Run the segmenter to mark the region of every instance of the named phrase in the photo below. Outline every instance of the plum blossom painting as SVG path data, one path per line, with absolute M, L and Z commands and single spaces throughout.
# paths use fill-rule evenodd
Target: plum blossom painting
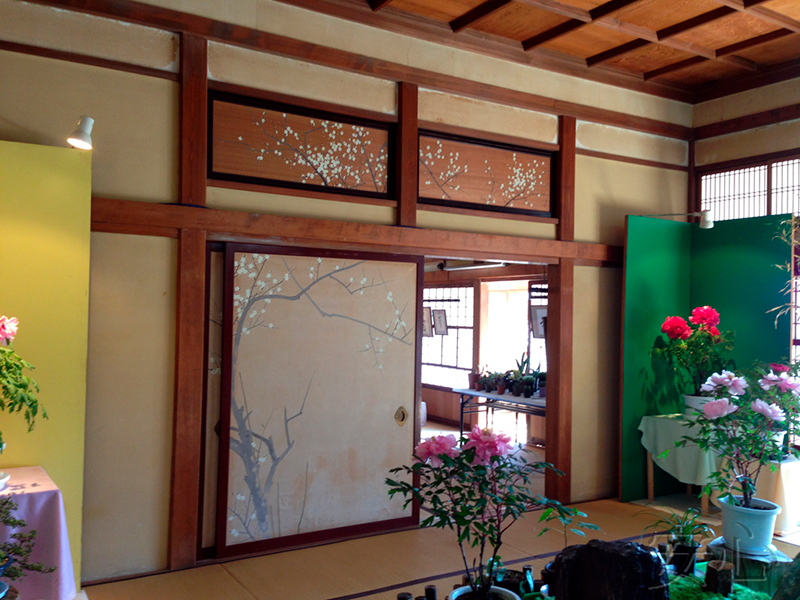
M 321 116 L 300 114 L 299 110 L 248 99 L 227 101 L 211 96 L 211 178 L 308 188 L 316 186 L 335 191 L 382 197 L 387 197 L 389 173 L 389 128 L 380 124 L 366 124 L 343 121 L 344 117 Z
M 524 148 L 510 148 L 479 143 L 472 141 L 436 135 L 422 135 L 419 141 L 419 199 L 423 203 L 472 208 L 498 212 L 512 212 L 530 213 L 542 216 L 551 216 L 551 157 L 549 153 L 540 153 Z
M 301 543 L 308 535 L 367 525 L 385 529 L 412 520 L 412 511 L 387 497 L 383 480 L 389 468 L 410 456 L 415 441 L 414 420 L 400 424 L 393 417 L 401 407 L 413 414 L 418 387 L 415 367 L 418 347 L 417 314 L 420 265 L 418 259 L 247 246 L 228 246 L 226 256 L 226 292 L 223 373 L 223 397 L 217 533 L 217 547 L 223 556 Z

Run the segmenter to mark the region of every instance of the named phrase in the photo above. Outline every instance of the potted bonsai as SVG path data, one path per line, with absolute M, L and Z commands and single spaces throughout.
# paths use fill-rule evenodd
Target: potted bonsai
M 47 419 L 47 413 L 39 404 L 35 394 L 39 389 L 35 381 L 25 374 L 26 369 L 31 371 L 34 367 L 15 352 L 12 343 L 17 333 L 19 323 L 17 319 L 1 315 L 0 320 L 0 410 L 11 413 L 22 412 L 28 425 L 28 432 L 34 428 L 35 420 L 40 410 L 43 418 Z M 0 431 L 0 453 L 6 447 Z
M 714 452 L 725 460 L 721 469 L 712 474 L 713 482 L 705 490 L 718 489 L 722 494 L 719 499 L 722 511 L 723 535 L 726 546 L 752 554 L 769 555 L 775 519 L 781 509 L 778 505 L 755 497 L 758 479 L 763 468 L 771 468 L 772 463 L 789 455 L 800 456 L 800 452 L 784 442 L 788 433 L 796 430 L 800 422 L 800 409 L 797 404 L 800 393 L 800 380 L 796 375 L 798 366 L 772 364 L 747 375 L 727 371 L 713 374 L 700 388 L 711 398 L 687 420 L 695 426 L 696 434 L 684 436 L 676 445 L 683 446 L 689 442 L 696 443 L 701 449 Z M 751 535 L 743 536 L 741 531 L 749 531 Z
M 406 475 L 408 481 L 386 479 L 390 496 L 401 495 L 405 500 L 404 507 L 417 500 L 430 514 L 420 525 L 454 530 L 460 547 L 468 585 L 453 591 L 451 599 L 487 600 L 490 593 L 504 594 L 500 598 L 518 600 L 519 595 L 494 587 L 499 563 L 498 552 L 503 544 L 503 533 L 530 509 L 540 507 L 568 516 L 576 515 L 578 511 L 538 495 L 534 496 L 529 492 L 530 476 L 537 470 L 548 469 L 561 473 L 548 463 L 526 461 L 521 451 L 512 453 L 509 436 L 475 426 L 468 436 L 461 437 L 461 447 L 454 435 L 435 436 L 424 441 L 414 450 L 414 464 L 393 469 L 389 473 Z M 465 551 L 468 546 L 478 549 L 478 555 L 471 565 Z
M 670 551 L 669 564 L 673 565 L 678 575 L 690 575 L 694 573 L 697 549 L 702 545 L 696 538 L 712 538 L 715 534 L 711 527 L 699 520 L 701 515 L 700 511 L 695 508 L 689 508 L 682 514 L 671 512 L 648 525 L 646 529 L 659 530 L 664 529 L 668 536 Z

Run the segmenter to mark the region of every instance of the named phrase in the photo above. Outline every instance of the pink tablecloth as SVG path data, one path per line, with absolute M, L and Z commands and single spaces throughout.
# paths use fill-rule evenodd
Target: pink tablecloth
M 47 574 L 30 572 L 22 579 L 12 583 L 20 592 L 21 597 L 25 600 L 73 600 L 76 595 L 75 581 L 67 531 L 63 501 L 60 491 L 40 466 L 5 469 L 11 476 L 6 488 L 0 491 L 0 496 L 11 494 L 18 506 L 13 516 L 27 521 L 27 528 L 18 532 L 34 529 L 38 531 L 31 561 L 57 567 L 54 572 Z M 0 541 L 6 541 L 11 531 L 0 525 Z

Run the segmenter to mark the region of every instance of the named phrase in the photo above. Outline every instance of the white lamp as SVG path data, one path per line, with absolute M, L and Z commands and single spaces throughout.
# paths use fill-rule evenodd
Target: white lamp
M 711 216 L 709 208 L 699 212 L 685 213 L 662 214 L 642 215 L 640 216 L 653 217 L 684 216 L 699 216 L 700 220 L 699 227 L 702 229 L 710 229 L 714 227 L 714 222 Z
M 86 116 L 81 116 L 79 120 L 77 128 L 68 139 L 68 143 L 74 147 L 85 150 L 92 150 L 92 143 L 91 134 L 94 122 L 93 118 Z

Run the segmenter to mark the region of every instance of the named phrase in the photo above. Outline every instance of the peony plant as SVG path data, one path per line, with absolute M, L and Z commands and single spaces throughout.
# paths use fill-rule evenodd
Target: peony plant
M 661 338 L 661 344 L 653 349 L 654 354 L 665 357 L 686 386 L 691 386 L 694 395 L 702 395 L 701 386 L 712 373 L 719 372 L 729 367 L 731 362 L 728 356 L 734 345 L 734 336 L 732 331 L 722 333 L 718 328 L 720 321 L 720 313 L 710 306 L 700 306 L 693 310 L 688 322 L 679 316 L 667 316 L 660 329 L 667 339 Z
M 685 436 L 675 445 L 682 446 L 692 441 L 704 450 L 711 450 L 725 459 L 721 470 L 712 474 L 713 482 L 707 489 L 716 488 L 739 504 L 733 493 L 741 494 L 741 505 L 750 509 L 757 487 L 758 478 L 763 468 L 790 455 L 800 456 L 788 441 L 800 422 L 800 380 L 796 374 L 797 367 L 791 368 L 785 365 L 772 364 L 748 376 L 727 371 L 712 374 L 701 387 L 702 391 L 714 398 L 687 420 L 697 427 L 698 434 Z
M 47 413 L 39 404 L 35 394 L 39 389 L 35 381 L 26 376 L 23 371 L 34 369 L 32 365 L 20 357 L 14 350 L 12 343 L 17 333 L 19 323 L 17 319 L 3 315 L 0 318 L 0 410 L 12 413 L 23 411 L 30 432 L 34 428 L 35 420 L 41 407 L 42 418 L 47 418 Z M 5 447 L 1 431 L 0 433 L 0 453 Z
M 405 499 L 404 507 L 417 500 L 430 514 L 420 525 L 455 529 L 468 581 L 476 600 L 488 598 L 490 588 L 497 579 L 503 533 L 530 509 L 542 508 L 555 510 L 562 523 L 572 523 L 574 516 L 586 516 L 575 509 L 563 506 L 558 502 L 530 492 L 530 477 L 536 471 L 548 469 L 561 473 L 548 463 L 526 461 L 522 451 L 514 453 L 509 436 L 476 426 L 459 442 L 454 435 L 430 437 L 415 448 L 413 465 L 391 469 L 392 474 L 402 473 L 412 477 L 413 483 L 386 478 L 390 497 L 400 493 Z M 467 546 L 478 547 L 478 556 L 470 566 L 466 551 Z M 579 528 L 598 529 L 594 524 L 582 522 L 571 528 L 576 534 L 585 535 Z

